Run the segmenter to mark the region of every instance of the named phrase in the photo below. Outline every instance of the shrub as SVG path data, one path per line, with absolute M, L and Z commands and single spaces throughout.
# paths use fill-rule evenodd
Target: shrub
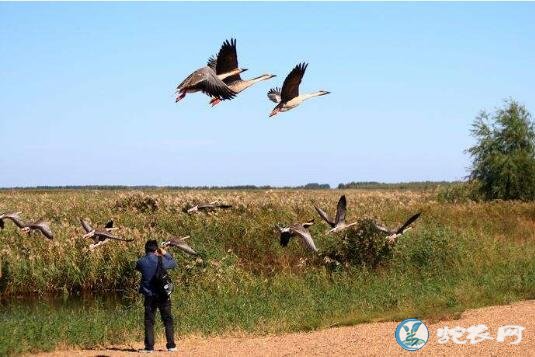
M 384 261 L 392 256 L 392 251 L 393 245 L 388 242 L 385 234 L 377 229 L 373 220 L 367 218 L 359 221 L 358 224 L 339 233 L 343 235 L 342 242 L 338 240 L 335 242 L 326 250 L 327 262 L 332 263 L 331 259 L 346 266 L 352 265 L 369 267 L 374 268 L 381 264 Z
M 482 198 L 480 191 L 480 186 L 479 182 L 475 180 L 470 180 L 472 181 L 455 183 L 439 187 L 437 191 L 437 198 L 440 203 L 464 203 L 472 201 L 477 202 L 481 200 Z
M 133 210 L 145 213 L 148 212 L 153 212 L 157 211 L 159 207 L 158 202 L 156 199 L 142 193 L 137 193 L 120 198 L 117 200 L 114 206 L 114 209 L 121 211 Z

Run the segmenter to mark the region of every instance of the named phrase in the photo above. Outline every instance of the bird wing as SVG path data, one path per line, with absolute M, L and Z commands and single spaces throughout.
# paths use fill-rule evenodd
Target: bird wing
M 42 221 L 44 220 L 39 220 L 39 221 L 33 224 L 33 228 L 39 230 L 45 237 L 49 239 L 53 239 L 53 234 L 49 226 L 48 222 Z
M 210 67 L 204 67 L 199 69 L 198 69 L 189 75 L 178 85 L 177 86 L 177 92 L 182 89 L 193 87 L 198 83 L 203 80 L 204 76 L 204 69 Z
M 207 62 L 207 66 L 211 68 L 215 71 L 216 69 L 217 61 L 217 57 L 214 55 L 210 57 Z
M 315 252 L 319 251 L 318 250 L 315 245 L 311 235 L 309 231 L 302 226 L 300 225 L 296 225 L 291 227 L 291 231 L 296 234 L 300 236 L 303 242 L 307 247 Z
M 95 232 L 95 236 L 104 237 L 107 239 L 110 239 L 115 240 L 129 242 L 134 240 L 132 239 L 128 239 L 117 237 L 108 232 L 104 230 L 100 230 Z
M 80 219 L 80 221 L 82 225 L 82 226 L 86 233 L 88 233 L 92 231 L 93 229 L 89 224 L 82 219 Z
M 316 210 L 323 220 L 327 222 L 330 226 L 334 228 L 335 224 L 335 223 L 329 215 L 324 211 L 320 208 L 316 206 L 314 206 Z
M 217 208 L 226 209 L 232 208 L 232 205 L 228 204 L 217 204 L 216 206 Z
M 421 212 L 418 213 L 410 217 L 396 232 L 398 234 L 403 234 L 412 223 L 418 219 L 421 214 Z
M 288 75 L 284 81 L 281 92 L 281 102 L 287 102 L 292 99 L 299 95 L 299 86 L 306 70 L 308 64 L 304 63 L 300 63 L 292 69 L 292 70 Z
M 238 63 L 236 47 L 236 40 L 232 38 L 232 39 L 225 41 L 222 45 L 217 56 L 216 65 L 216 69 L 215 67 L 216 74 L 224 74 L 238 68 Z M 224 83 L 231 83 L 237 80 L 241 80 L 240 74 L 236 74 L 229 77 L 225 78 Z
M 184 238 L 180 239 L 176 238 L 168 240 L 168 244 L 169 246 L 178 248 L 184 252 L 191 255 L 198 255 L 198 253 L 189 246 L 184 240 Z
M 213 70 L 208 67 L 205 67 L 205 74 L 203 80 L 199 81 L 194 87 L 200 90 L 206 94 L 212 97 L 216 97 L 225 100 L 231 99 L 235 97 L 236 93 L 229 88 L 223 81 L 219 79 Z
M 339 200 L 337 205 L 337 209 L 335 221 L 336 225 L 337 225 L 345 223 L 346 209 L 347 203 L 345 195 L 342 195 Z
M 4 229 L 5 225 L 4 220 L 2 219 L 0 219 L 0 229 Z
M 384 226 L 380 225 L 377 222 L 373 222 L 374 225 L 378 230 L 383 232 L 387 234 L 395 234 L 395 231 L 388 228 Z
M 105 228 L 113 228 L 114 222 L 113 220 L 110 220 L 106 223 Z
M 10 219 L 18 228 L 22 228 L 27 226 L 20 218 L 17 213 L 9 213 L 4 215 L 4 218 Z
M 274 88 L 272 88 L 268 91 L 267 95 L 269 99 L 275 103 L 280 103 L 281 99 L 281 89 L 278 87 Z
M 197 209 L 200 210 L 212 209 L 215 208 L 214 204 L 210 203 L 206 204 L 201 204 L 197 205 Z

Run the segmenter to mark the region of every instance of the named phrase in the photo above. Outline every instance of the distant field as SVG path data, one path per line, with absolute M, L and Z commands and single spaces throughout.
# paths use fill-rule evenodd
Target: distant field
M 66 295 L 81 291 L 100 293 L 120 289 L 123 296 L 134 298 L 139 277 L 133 269 L 136 259 L 142 254 L 145 240 L 151 237 L 162 241 L 170 234 L 191 236 L 190 245 L 202 254 L 202 263 L 175 251 L 179 267 L 172 275 L 177 285 L 173 298 L 178 330 L 181 334 L 194 333 L 211 334 L 239 330 L 261 333 L 307 330 L 379 319 L 392 319 L 414 316 L 436 317 L 457 313 L 466 308 L 535 298 L 535 203 L 504 202 L 451 204 L 437 203 L 435 190 L 352 189 L 342 190 L 177 190 L 150 189 L 142 191 L 111 190 L 0 190 L 0 211 L 22 211 L 25 219 L 47 218 L 56 236 L 52 242 L 22 234 L 9 221 L 0 233 L 1 272 L 0 295 L 11 300 L 17 295 L 59 292 Z M 30 303 L 0 307 L 0 330 L 13 332 L 0 336 L 0 354 L 53 349 L 59 345 L 88 346 L 142 340 L 140 299 L 131 299 L 129 304 L 92 304 L 80 311 L 81 307 L 58 306 L 56 311 L 43 312 Z M 320 221 L 312 205 L 316 203 L 332 213 L 342 192 L 348 199 L 348 222 L 370 216 L 393 228 L 418 210 L 424 213 L 414 228 L 401 238 L 391 258 L 375 269 L 363 266 L 349 266 L 332 270 L 294 240 L 287 249 L 280 248 L 273 224 L 301 222 L 317 218 L 311 231 L 320 250 L 340 243 L 341 237 L 326 235 L 327 226 Z M 101 225 L 112 217 L 119 228 L 118 235 L 134 239 L 134 243 L 111 242 L 90 253 L 87 247 L 90 241 L 83 241 L 79 217 Z M 181 211 L 186 204 L 214 200 L 234 204 L 233 210 L 190 216 Z

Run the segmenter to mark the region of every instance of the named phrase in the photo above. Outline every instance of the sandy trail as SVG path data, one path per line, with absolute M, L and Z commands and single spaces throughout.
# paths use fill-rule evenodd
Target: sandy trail
M 376 356 L 407 355 L 416 353 L 437 356 L 470 356 L 474 355 L 495 356 L 515 355 L 520 356 L 535 356 L 535 299 L 510 305 L 488 307 L 466 311 L 458 320 L 441 321 L 427 324 L 430 335 L 428 343 L 418 352 L 406 352 L 395 342 L 394 335 L 398 322 L 388 322 L 361 324 L 355 326 L 334 328 L 304 333 L 295 333 L 280 335 L 232 337 L 187 337 L 178 341 L 179 351 L 175 353 L 163 352 L 161 344 L 152 356 L 245 356 L 325 356 Z M 457 345 L 452 342 L 440 345 L 437 341 L 437 329 L 447 326 L 451 328 L 458 326 L 466 328 L 480 324 L 485 324 L 493 339 L 474 344 Z M 137 343 L 130 346 L 121 346 L 98 350 L 73 350 L 39 354 L 43 356 L 130 356 L 137 355 L 136 349 L 142 348 L 142 343 Z M 520 325 L 525 328 L 521 343 L 514 345 L 509 344 L 516 339 L 511 336 L 501 343 L 495 341 L 498 328 L 503 325 Z

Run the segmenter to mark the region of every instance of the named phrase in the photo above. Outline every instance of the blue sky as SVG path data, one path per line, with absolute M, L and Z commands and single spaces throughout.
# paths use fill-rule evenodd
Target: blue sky
M 466 177 L 469 158 L 463 151 L 474 142 L 469 135 L 470 123 L 482 108 L 492 110 L 508 97 L 513 97 L 535 112 L 535 3 L 517 3 L 147 3 L 0 3 L 0 186 L 113 184 L 136 185 L 228 185 L 251 184 L 296 185 L 312 182 L 336 184 L 351 181 L 373 181 L 454 180 Z M 253 87 L 238 96 L 211 109 L 208 97 L 200 94 L 188 95 L 182 103 L 174 104 L 174 87 L 186 76 L 199 67 L 230 37 L 237 37 L 240 65 L 249 69 L 244 78 L 269 72 L 279 76 Z M 269 87 L 281 85 L 290 69 L 300 61 L 310 62 L 300 91 L 330 90 L 332 94 L 305 102 L 301 107 L 268 119 L 273 104 L 265 96 Z

